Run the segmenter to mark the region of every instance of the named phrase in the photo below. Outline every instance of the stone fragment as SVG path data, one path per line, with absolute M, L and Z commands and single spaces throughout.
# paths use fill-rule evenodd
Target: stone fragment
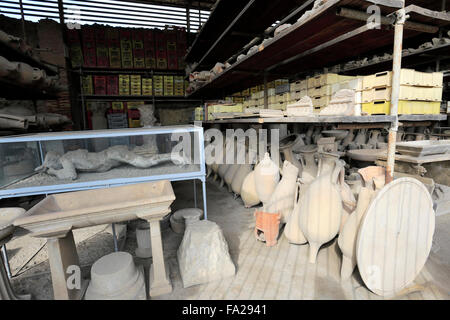
M 207 220 L 203 220 L 192 224 L 188 224 L 181 244 L 178 250 L 177 254 L 180 272 L 184 288 L 217 280 L 235 275 L 235 266 L 232 261 L 229 252 L 228 245 L 224 237 L 221 228 L 215 223 Z

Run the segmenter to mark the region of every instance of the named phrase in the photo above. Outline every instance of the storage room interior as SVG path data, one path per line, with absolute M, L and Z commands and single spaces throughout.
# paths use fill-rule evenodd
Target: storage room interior
M 279 1 L 173 0 L 0 0 L 0 300 L 449 300 L 450 296 L 450 65 L 450 3 L 446 0 L 308 0 Z

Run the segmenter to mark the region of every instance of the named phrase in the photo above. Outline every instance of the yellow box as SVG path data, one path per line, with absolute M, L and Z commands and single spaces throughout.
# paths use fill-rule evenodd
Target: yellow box
M 258 91 L 258 86 L 253 86 L 255 87 L 251 87 L 250 90 L 250 94 L 257 93 Z
M 269 109 L 280 110 L 281 110 L 285 111 L 287 107 L 287 102 L 276 102 L 278 103 L 270 104 L 268 105 Z
M 340 81 L 340 76 L 337 74 L 332 73 L 328 73 L 326 74 L 316 75 L 316 76 L 308 78 L 308 89 L 336 83 Z
M 162 96 L 164 95 L 164 91 L 163 88 L 156 88 L 155 86 L 154 91 L 155 96 Z
M 308 86 L 308 84 L 307 80 L 299 80 L 295 82 L 292 82 L 290 85 L 290 90 L 291 92 L 295 92 L 305 90 L 307 90 Z
M 130 77 L 130 81 L 132 85 L 135 84 L 135 85 L 139 84 L 140 86 L 141 82 L 141 76 L 139 75 L 131 75 Z
M 241 94 L 243 95 L 241 96 L 249 96 L 250 94 L 250 90 L 248 89 L 244 89 L 246 90 L 243 90 Z
M 400 86 L 399 97 L 400 100 L 418 101 L 442 101 L 443 88 L 435 87 L 426 87 L 404 86 Z M 381 88 L 375 88 L 367 90 L 362 91 L 362 102 L 365 103 L 382 100 L 389 101 L 391 100 L 392 87 L 383 87 Z
M 291 100 L 291 96 L 289 92 L 286 92 L 286 93 L 275 95 L 275 100 L 277 103 L 282 102 L 287 102 Z
M 312 97 L 313 107 L 318 108 L 322 108 L 328 106 L 328 105 L 331 100 L 331 96 L 320 96 L 322 97 L 317 97 L 313 98 Z
M 139 118 L 138 120 L 134 119 L 128 119 L 129 124 L 129 128 L 137 128 L 141 127 L 141 124 Z
M 112 109 L 115 110 L 124 110 L 124 106 L 123 102 L 112 102 L 111 105 Z
M 287 79 L 277 79 L 273 81 L 274 85 L 274 89 L 275 88 L 278 86 L 284 85 L 285 84 L 289 84 L 289 80 Z
M 290 94 L 291 100 L 297 101 L 304 97 L 308 95 L 308 91 L 305 89 L 306 90 L 303 90 L 292 92 L 292 90 Z
M 130 93 L 130 76 L 128 75 L 119 75 L 119 94 L 122 95 L 129 95 Z
M 82 76 L 82 85 L 83 93 L 86 95 L 93 95 L 94 91 L 93 83 L 93 79 L 92 75 Z
M 140 106 L 145 104 L 145 102 L 143 101 L 131 101 L 127 102 L 127 109 L 136 109 Z
M 443 87 L 443 73 L 439 72 L 427 73 L 423 72 L 419 72 L 412 69 L 401 69 L 400 78 L 400 85 L 414 86 L 427 87 Z M 381 87 L 390 87 L 392 84 L 392 71 L 386 71 L 367 76 L 363 77 L 363 90 L 374 88 Z
M 311 98 L 325 96 L 330 95 L 331 97 L 332 93 L 332 86 L 330 85 L 325 85 L 323 86 L 312 88 L 307 89 L 307 95 L 311 97 Z
M 439 102 L 410 101 L 400 100 L 398 108 L 398 114 L 440 114 L 440 107 L 441 103 Z M 362 111 L 371 115 L 374 114 L 381 114 L 390 115 L 390 101 L 375 101 L 377 102 L 365 103 L 362 104 Z

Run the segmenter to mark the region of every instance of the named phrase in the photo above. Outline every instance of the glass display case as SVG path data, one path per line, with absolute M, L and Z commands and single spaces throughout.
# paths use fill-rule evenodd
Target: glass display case
M 161 180 L 175 181 L 180 180 L 202 180 L 205 200 L 205 176 L 203 128 L 195 126 L 172 126 L 147 128 L 48 133 L 0 137 L 0 198 L 73 191 Z

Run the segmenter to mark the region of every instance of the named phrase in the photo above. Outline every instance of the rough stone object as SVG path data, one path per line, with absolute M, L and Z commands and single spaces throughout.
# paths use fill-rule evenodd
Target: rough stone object
M 217 280 L 235 275 L 236 270 L 229 254 L 229 248 L 221 229 L 216 223 L 207 220 L 203 220 L 187 226 L 182 242 L 178 250 L 177 254 L 179 266 L 184 288 Z

